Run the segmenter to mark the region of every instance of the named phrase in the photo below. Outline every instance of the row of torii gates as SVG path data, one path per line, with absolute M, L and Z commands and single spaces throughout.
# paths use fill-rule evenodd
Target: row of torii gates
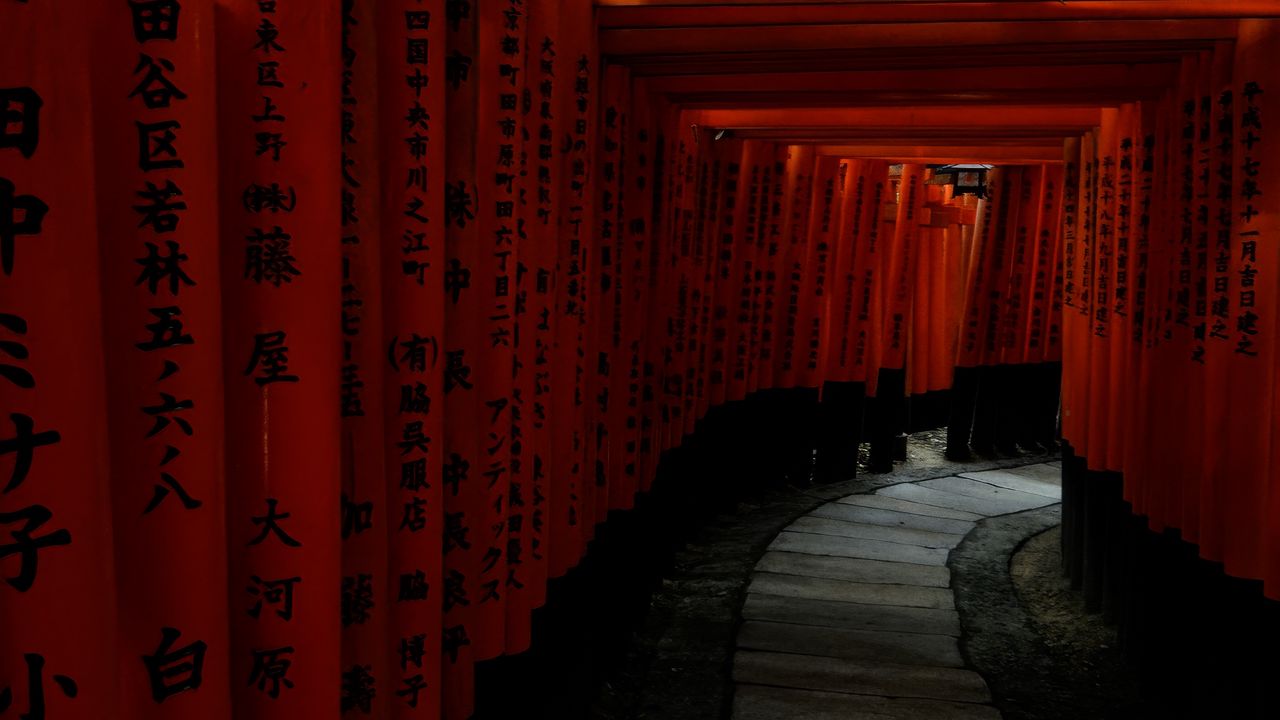
M 1090 605 L 1119 620 L 1154 674 L 1209 705 L 1265 716 L 1268 665 L 1240 661 L 1255 649 L 1273 656 L 1280 569 L 1276 365 L 1280 200 L 1272 125 L 1280 119 L 1280 5 L 1271 0 L 696 2 L 692 0 L 0 0 L 0 717 L 100 718 L 470 717 L 475 663 L 525 650 L 548 583 L 579 563 L 599 525 L 648 489 L 670 450 L 694 446 L 736 472 L 848 479 L 866 437 L 876 470 L 892 469 L 894 437 L 906 429 L 948 425 L 952 453 L 1065 443 L 1064 557 Z M 984 178 L 982 194 L 963 192 L 975 172 Z

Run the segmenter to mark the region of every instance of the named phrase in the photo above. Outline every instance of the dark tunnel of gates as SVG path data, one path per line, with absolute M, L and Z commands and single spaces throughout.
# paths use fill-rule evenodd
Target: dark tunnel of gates
M 558 0 L 0 1 L 0 716 L 38 707 L 51 718 L 466 718 L 473 712 L 475 663 L 528 649 L 532 613 L 546 601 L 546 585 L 581 562 L 600 523 L 650 488 L 662 456 L 694 434 L 712 408 L 773 407 L 733 445 L 777 473 L 847 480 L 857 469 L 859 439 L 872 441 L 872 469 L 891 470 L 894 437 L 913 428 L 949 426 L 952 453 L 1050 445 L 1066 441 L 1068 561 L 1095 600 L 1107 582 L 1083 559 L 1097 520 L 1083 508 L 1118 502 L 1153 533 L 1173 531 L 1200 556 L 1280 600 L 1280 498 L 1274 453 L 1280 159 L 1268 134 L 1280 119 L 1280 21 L 1231 19 L 1230 34 L 1177 53 L 1163 83 L 1141 97 L 1103 98 L 1085 106 L 851 107 L 791 106 L 709 107 L 687 102 L 697 83 L 628 66 L 636 36 L 600 29 L 590 4 Z M 789 112 L 811 129 L 878 127 L 855 144 L 789 135 L 776 119 Z M 912 141 L 914 128 L 955 125 L 991 142 Z M 1057 133 L 1052 144 L 998 140 L 1015 128 Z M 685 27 L 666 36 L 676 53 L 689 36 Z M 981 197 L 963 187 L 976 174 L 985 180 Z

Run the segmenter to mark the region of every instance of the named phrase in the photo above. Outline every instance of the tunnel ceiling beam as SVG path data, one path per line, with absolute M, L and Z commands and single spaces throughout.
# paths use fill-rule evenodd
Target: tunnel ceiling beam
M 1062 140 L 1099 125 L 1102 108 L 1153 98 L 1176 83 L 1180 60 L 1235 39 L 1240 14 L 1280 15 L 1280 2 L 1265 0 L 1229 3 L 1216 0 L 1097 2 L 971 2 L 757 2 L 709 3 L 696 0 L 602 0 L 597 3 L 601 50 L 611 63 L 622 64 L 656 96 L 685 111 L 689 123 L 732 132 L 731 137 L 820 146 L 822 154 L 943 161 L 1057 162 Z
M 687 27 L 646 29 L 605 29 L 600 32 L 600 49 L 607 55 L 622 56 L 669 53 L 740 52 L 771 52 L 801 49 L 814 50 L 849 48 L 901 48 L 950 46 L 953 52 L 962 57 L 965 47 L 1010 44 L 1048 44 L 1082 42 L 1103 44 L 1136 40 L 1154 40 L 1194 43 L 1234 37 L 1237 25 L 1235 20 L 1200 19 L 1196 20 L 1070 21 L 1053 22 L 1015 21 L 968 23 L 915 23 L 794 25 L 783 28 L 748 26 Z
M 1176 79 L 1176 67 L 1173 63 L 1105 64 L 1081 66 L 1078 72 L 1064 73 L 1054 66 L 1035 65 L 984 71 L 941 69 L 842 72 L 706 74 L 648 78 L 647 87 L 674 103 L 688 108 L 745 107 L 833 106 L 973 104 L 1117 104 L 1131 100 L 1153 98 Z
M 848 71 L 883 71 L 948 68 L 959 72 L 1032 65 L 1056 66 L 1059 72 L 1079 65 L 1117 64 L 1173 63 L 1190 51 L 1212 48 L 1214 42 L 1180 43 L 1131 41 L 1101 46 L 1079 43 L 1047 45 L 1008 44 L 995 47 L 969 47 L 962 55 L 940 47 L 904 48 L 858 48 L 729 53 L 665 54 L 619 57 L 610 60 L 625 63 L 635 77 L 749 73 L 792 73 Z
M 886 159 L 900 162 L 906 160 L 931 163 L 984 163 L 988 164 L 1011 163 L 1024 164 L 1061 162 L 1063 154 L 1061 141 L 1054 147 L 987 147 L 977 148 L 960 146 L 926 145 L 908 147 L 892 145 L 821 145 L 816 148 L 817 154 L 847 158 Z
M 1045 127 L 1066 128 L 1076 132 L 1094 127 L 1100 122 L 1100 110 L 1097 106 L 1076 107 L 1022 106 L 1018 105 L 992 106 L 979 107 L 953 106 L 917 106 L 898 108 L 875 107 L 855 108 L 796 107 L 784 109 L 722 109 L 689 111 L 692 123 L 720 128 L 846 128 L 857 127 L 953 129 L 957 128 L 980 129 L 998 134 L 1005 129 Z
M 878 137 L 875 133 L 862 132 L 861 127 L 839 132 L 808 132 L 787 129 L 733 131 L 731 138 L 781 141 L 798 144 L 845 145 L 871 145 L 887 147 L 908 147 L 926 145 L 936 145 L 954 147 L 1050 147 L 1061 148 L 1063 138 L 1071 135 L 1070 131 L 1047 132 L 1041 135 L 1012 138 L 1004 134 L 945 135 L 940 133 L 921 133 L 910 135 L 881 133 Z
M 1148 100 L 1158 97 L 1158 88 L 1133 90 L 1109 89 L 1095 92 L 1080 90 L 1053 93 L 1009 90 L 1005 91 L 933 93 L 927 92 L 858 92 L 760 93 L 756 94 L 728 93 L 680 94 L 665 96 L 673 103 L 689 109 L 746 108 L 754 109 L 785 108 L 799 104 L 810 107 L 900 107 L 924 104 L 937 105 L 989 105 L 1015 102 L 1060 105 L 1064 103 L 1115 106 L 1135 100 Z
M 902 91 L 979 92 L 1000 90 L 1051 91 L 1090 89 L 1132 89 L 1172 83 L 1176 78 L 1176 66 L 1172 63 L 1110 63 L 1078 66 L 1073 73 L 1062 73 L 1059 66 L 1035 64 L 968 72 L 963 68 L 929 68 L 902 70 L 849 71 L 814 71 L 801 74 L 780 72 L 750 72 L 668 76 L 648 79 L 648 87 L 653 91 L 667 94 L 721 92 L 746 92 L 750 93 L 819 91 L 838 92 Z
M 1167 18 L 1182 19 L 1280 16 L 1280 5 L 1272 0 L 1179 0 L 1134 0 L 1127 2 L 1079 0 L 1064 3 L 1048 2 L 897 2 L 851 3 L 823 2 L 787 3 L 742 1 L 731 5 L 685 2 L 637 2 L 633 0 L 597 0 L 601 28 L 663 28 L 693 26 L 719 26 L 724 24 L 777 26 L 790 24 L 989 21 L 1002 20 L 1113 20 Z

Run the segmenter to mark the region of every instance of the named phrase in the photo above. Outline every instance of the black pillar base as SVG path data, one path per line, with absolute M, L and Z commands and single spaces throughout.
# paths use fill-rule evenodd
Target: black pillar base
M 1280 718 L 1280 655 L 1274 651 L 1280 641 L 1280 603 L 1265 598 L 1261 581 L 1226 576 L 1221 564 L 1200 557 L 1197 545 L 1186 541 L 1176 529 L 1152 530 L 1146 518 L 1133 514 L 1132 507 L 1122 499 L 1122 480 L 1118 473 L 1086 471 L 1084 459 L 1073 455 L 1070 446 L 1064 446 L 1062 550 L 1064 570 L 1083 591 L 1087 609 L 1102 612 L 1105 620 L 1116 624 L 1121 645 L 1138 667 L 1151 717 Z
M 799 387 L 785 390 L 785 412 L 776 420 L 782 424 L 781 435 L 786 444 L 787 463 L 784 471 L 792 484 L 806 485 L 812 483 L 814 475 L 814 455 L 819 424 L 819 388 Z
M 912 394 L 908 400 L 909 407 L 907 433 L 913 433 L 922 432 L 946 427 L 949 421 L 950 403 L 950 390 L 938 390 Z
M 865 397 L 865 384 L 850 382 L 826 382 L 823 387 L 819 411 L 820 423 L 817 434 L 818 441 L 815 476 L 819 482 L 832 482 L 850 479 L 856 477 L 858 455 L 863 426 L 863 408 Z
M 869 470 L 875 473 L 892 472 L 895 452 L 895 440 L 905 427 L 904 407 L 905 393 L 905 370 L 881 368 L 879 371 L 876 396 L 871 404 L 871 414 L 868 431 L 871 447 Z
M 972 459 L 972 453 L 970 449 L 970 438 L 973 426 L 979 375 L 979 369 L 970 367 L 956 367 L 954 371 L 950 402 L 946 457 L 951 460 L 963 462 Z
M 995 446 L 998 453 L 1004 456 L 1016 456 L 1020 454 L 1017 443 L 1019 432 L 1021 402 L 1020 398 L 1030 390 L 1025 366 L 1015 365 L 999 365 L 992 369 L 996 385 L 993 389 L 995 397 Z
M 993 366 L 977 367 L 977 382 L 972 429 L 970 444 L 974 452 L 985 457 L 995 457 L 998 419 L 1000 377 L 998 368 Z

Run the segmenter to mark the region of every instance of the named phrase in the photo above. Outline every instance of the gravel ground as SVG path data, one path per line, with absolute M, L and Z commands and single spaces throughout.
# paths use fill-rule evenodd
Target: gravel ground
M 1130 718 L 1143 716 L 1137 675 L 1119 648 L 1115 629 L 1103 623 L 1100 615 L 1085 613 L 1081 595 L 1073 590 L 1061 573 L 1060 528 L 1055 527 L 1028 540 L 1014 556 L 1010 565 L 1010 573 L 1020 601 L 1027 611 L 1033 631 L 1039 636 L 1062 676 L 1058 680 L 1069 692 L 1069 697 L 1057 699 L 1053 702 L 1067 714 L 1043 714 L 1036 717 L 1089 718 Z
M 1061 577 L 1058 529 L 1059 507 L 1053 507 L 984 520 L 952 554 L 950 562 L 964 633 L 962 644 L 965 655 L 990 684 L 995 703 L 1007 720 L 1101 720 L 1150 717 L 1139 700 L 1136 676 L 1117 647 L 1115 633 L 1096 615 L 1085 614 L 1082 600 Z

